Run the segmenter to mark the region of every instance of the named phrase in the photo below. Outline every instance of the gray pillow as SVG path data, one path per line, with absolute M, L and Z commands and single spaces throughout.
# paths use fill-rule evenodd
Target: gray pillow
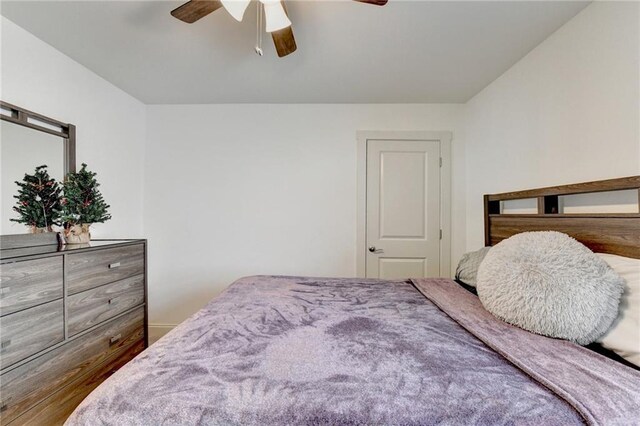
M 477 274 L 478 269 L 482 261 L 491 247 L 484 247 L 479 250 L 467 253 L 463 255 L 457 267 L 455 277 L 458 280 L 470 286 L 475 287 Z
M 509 323 L 538 334 L 569 340 L 584 345 L 591 343 L 606 333 L 618 314 L 618 306 L 624 287 L 624 281 L 603 260 L 582 244 L 565 234 L 551 231 L 521 233 L 504 240 L 492 248 L 480 265 L 477 278 L 477 289 L 480 300 L 486 309 L 497 317 Z

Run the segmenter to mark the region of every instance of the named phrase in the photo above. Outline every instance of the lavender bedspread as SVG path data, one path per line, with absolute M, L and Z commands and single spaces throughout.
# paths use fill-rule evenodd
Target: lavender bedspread
M 569 343 L 534 335 L 501 322 L 482 309 L 478 299 L 449 280 L 382 281 L 378 280 L 256 276 L 242 279 L 103 383 L 77 408 L 67 425 L 190 425 L 194 424 L 291 425 L 399 425 L 462 424 L 499 425 L 637 424 L 640 411 L 640 373 Z

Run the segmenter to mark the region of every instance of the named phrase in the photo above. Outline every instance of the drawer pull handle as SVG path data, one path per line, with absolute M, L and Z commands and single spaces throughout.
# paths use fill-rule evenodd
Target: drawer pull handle
M 3 341 L 0 344 L 0 349 L 6 349 L 11 343 L 11 339 Z
M 108 304 L 111 305 L 115 302 L 114 301 L 113 299 L 108 299 Z
M 121 334 L 117 334 L 116 336 L 111 337 L 110 341 L 110 345 L 112 345 L 116 343 L 120 340 L 122 336 Z
M 3 287 L 5 288 L 0 288 L 0 296 L 2 296 L 9 293 L 11 289 L 10 287 Z
M 109 269 L 114 269 L 120 267 L 121 263 L 119 262 L 114 262 L 116 263 L 112 263 L 108 265 Z

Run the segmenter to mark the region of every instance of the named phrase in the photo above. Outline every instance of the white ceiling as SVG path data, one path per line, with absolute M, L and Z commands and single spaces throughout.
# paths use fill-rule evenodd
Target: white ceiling
M 168 13 L 182 1 L 2 1 L 1 14 L 147 104 L 236 103 L 421 103 L 466 102 L 582 9 L 588 2 L 532 1 L 461 2 L 391 1 L 383 8 L 350 1 L 288 1 L 288 7 L 299 51 L 281 60 L 277 57 L 269 36 L 265 35 L 265 55 L 261 58 L 254 53 L 256 12 L 253 3 L 241 24 L 221 9 L 193 24 L 181 23 Z

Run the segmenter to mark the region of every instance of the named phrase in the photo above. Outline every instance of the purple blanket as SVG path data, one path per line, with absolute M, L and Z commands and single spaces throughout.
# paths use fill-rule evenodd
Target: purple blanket
M 477 298 L 448 280 L 383 281 L 379 280 L 257 276 L 240 279 L 209 304 L 116 373 L 93 392 L 68 419 L 68 425 L 189 425 L 193 424 L 292 425 L 466 424 L 495 425 L 637 424 L 640 407 L 640 373 L 567 342 L 537 336 L 501 322 L 484 311 Z

